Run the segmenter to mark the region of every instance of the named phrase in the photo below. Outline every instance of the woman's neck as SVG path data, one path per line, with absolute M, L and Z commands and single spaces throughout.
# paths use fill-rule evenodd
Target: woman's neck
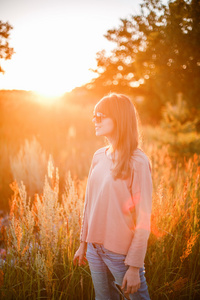
M 111 144 L 107 149 L 106 153 L 108 157 L 112 158 L 113 161 L 117 159 L 118 155 L 118 151 L 113 149 L 113 147 Z

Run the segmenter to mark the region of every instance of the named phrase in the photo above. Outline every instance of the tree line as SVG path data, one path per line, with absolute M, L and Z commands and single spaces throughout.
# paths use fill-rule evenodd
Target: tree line
M 93 71 L 99 75 L 89 83 L 78 89 L 78 93 L 75 92 L 75 97 L 80 91 L 84 91 L 89 95 L 103 95 L 108 92 L 113 91 L 143 96 L 144 100 L 140 106 L 145 109 L 152 118 L 160 120 L 162 113 L 162 108 L 169 102 L 174 105 L 177 99 L 180 95 L 187 105 L 193 116 L 199 119 L 200 103 L 199 99 L 200 89 L 200 0 L 182 0 L 168 1 L 167 5 L 160 0 L 143 0 L 140 6 L 140 11 L 137 15 L 133 15 L 119 21 L 121 22 L 117 28 L 109 29 L 105 35 L 106 39 L 115 45 L 110 55 L 104 50 L 96 54 L 97 67 Z M 0 59 L 10 59 L 13 53 L 13 48 L 10 48 L 7 41 L 3 43 L 2 39 L 7 40 L 12 27 L 7 23 L 0 22 Z M 4 71 L 0 67 L 0 72 Z

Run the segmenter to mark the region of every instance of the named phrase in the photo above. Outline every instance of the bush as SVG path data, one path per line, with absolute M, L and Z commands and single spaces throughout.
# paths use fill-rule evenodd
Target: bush
M 161 142 L 165 144 L 169 144 L 172 152 L 178 155 L 190 156 L 195 153 L 200 153 L 200 135 L 197 129 L 200 120 L 200 116 L 195 112 L 192 113 L 189 109 L 187 104 L 182 98 L 181 94 L 179 93 L 177 101 L 175 105 L 173 105 L 168 102 L 163 110 L 163 118 L 161 122 L 161 128 L 165 131 L 164 135 L 159 136 Z

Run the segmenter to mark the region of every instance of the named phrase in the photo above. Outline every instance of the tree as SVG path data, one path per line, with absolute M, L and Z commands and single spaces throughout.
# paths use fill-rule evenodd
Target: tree
M 199 96 L 200 90 L 200 0 L 179 0 L 171 1 L 165 6 L 161 0 L 142 0 L 140 15 L 133 16 L 129 19 L 121 19 L 121 25 L 116 29 L 108 30 L 105 36 L 108 40 L 117 44 L 110 56 L 107 56 L 105 51 L 97 53 L 97 68 L 98 78 L 93 81 L 93 86 L 98 85 L 107 86 L 111 89 L 117 86 L 121 89 L 134 93 L 135 88 L 140 87 L 140 91 L 145 95 L 146 100 L 145 104 L 155 115 L 156 111 L 161 111 L 161 107 L 168 101 L 175 103 L 177 94 L 182 93 L 184 98 L 190 107 L 200 108 Z
M 184 157 L 193 155 L 195 153 L 200 154 L 200 133 L 197 132 L 197 128 L 199 120 L 198 116 L 194 117 L 186 102 L 182 98 L 182 94 L 178 94 L 176 103 L 172 105 L 171 103 L 167 102 L 162 112 L 162 119 L 160 125 L 165 134 L 159 135 L 159 140 L 164 144 L 168 145 L 173 154 Z
M 9 48 L 9 44 L 8 40 L 10 35 L 10 30 L 13 28 L 8 22 L 4 23 L 1 20 L 0 23 L 0 60 L 2 59 L 6 60 L 11 58 L 14 52 L 14 49 L 10 47 Z M 5 72 L 1 66 L 0 64 L 0 73 L 4 73 Z

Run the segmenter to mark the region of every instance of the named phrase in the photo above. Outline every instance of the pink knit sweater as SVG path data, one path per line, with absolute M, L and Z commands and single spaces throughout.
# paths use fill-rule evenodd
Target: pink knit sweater
M 88 179 L 85 202 L 81 235 L 81 240 L 90 243 L 96 243 L 103 244 L 105 248 L 113 252 L 126 255 L 125 264 L 130 266 L 141 267 L 143 266 L 147 247 L 147 243 L 150 231 L 150 224 L 152 197 L 152 185 L 150 165 L 147 156 L 141 150 L 137 149 L 134 151 L 131 162 L 132 166 L 132 176 L 127 180 L 118 179 L 114 180 L 111 173 L 112 160 L 107 155 L 105 147 L 96 151 L 93 157 Z

